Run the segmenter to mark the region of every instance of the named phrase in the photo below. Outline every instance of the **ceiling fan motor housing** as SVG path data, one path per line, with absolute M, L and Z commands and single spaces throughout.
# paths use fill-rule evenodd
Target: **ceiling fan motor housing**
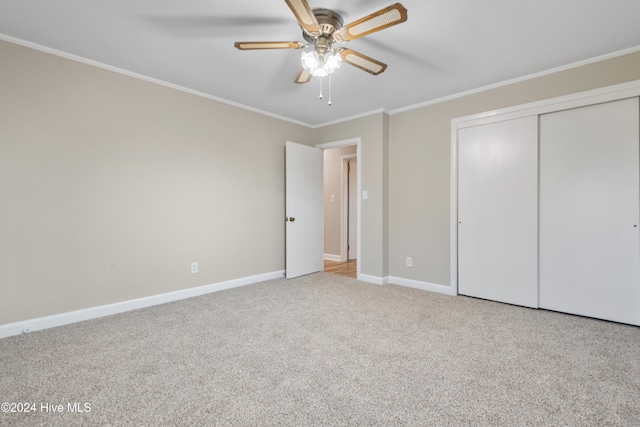
M 343 19 L 340 14 L 328 9 L 313 9 L 313 13 L 320 27 L 320 34 L 318 35 L 311 34 L 303 29 L 303 36 L 306 41 L 310 43 L 316 43 L 316 40 L 323 38 L 329 39 L 330 43 L 336 41 L 333 34 L 337 34 L 343 25 Z

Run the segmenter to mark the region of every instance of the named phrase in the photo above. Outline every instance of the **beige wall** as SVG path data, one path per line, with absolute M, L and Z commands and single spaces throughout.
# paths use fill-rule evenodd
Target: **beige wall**
M 343 179 L 342 181 L 343 170 L 342 157 L 348 155 L 355 155 L 357 150 L 357 146 L 353 145 L 344 147 L 324 150 L 324 249 L 325 255 L 330 255 L 341 256 L 341 228 L 343 213 L 342 195 L 343 189 Z M 330 200 L 333 194 L 334 200 Z
M 629 81 L 640 79 L 640 56 L 639 52 L 513 84 L 391 116 L 390 124 L 389 177 L 389 232 L 390 276 L 444 285 L 450 285 L 450 167 L 451 119 L 463 116 L 521 104 Z M 406 256 L 412 256 L 414 265 L 411 269 L 405 266 Z
M 242 277 L 284 270 L 284 140 L 312 143 L 312 129 L 34 50 L 0 41 L 0 236 L 0 324 L 138 298 Z M 200 274 L 190 274 L 190 261 L 200 262 Z
M 633 80 L 640 79 L 640 52 L 541 77 L 390 116 L 381 112 L 315 130 L 37 51 L 0 41 L 0 230 L 0 324 L 96 306 L 284 269 L 284 140 L 317 144 L 357 137 L 362 138 L 362 189 L 368 192 L 369 200 L 362 200 L 361 273 L 379 279 L 391 276 L 444 285 L 449 285 L 450 153 L 450 123 L 453 118 Z M 191 260 L 200 262 L 200 273 L 193 275 L 188 271 Z M 406 256 L 413 257 L 414 268 L 404 266 Z

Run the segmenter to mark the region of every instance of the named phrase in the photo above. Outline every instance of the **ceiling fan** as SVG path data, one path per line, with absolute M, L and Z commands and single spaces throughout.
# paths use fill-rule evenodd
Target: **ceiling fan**
M 343 20 L 341 15 L 329 9 L 311 9 L 307 0 L 285 0 L 301 26 L 303 38 L 306 42 L 294 41 L 272 42 L 237 42 L 233 45 L 241 50 L 280 49 L 301 49 L 312 47 L 307 51 L 303 52 L 301 58 L 302 68 L 295 79 L 295 83 L 307 83 L 313 77 L 324 77 L 331 74 L 340 67 L 343 61 L 373 75 L 377 75 L 385 71 L 387 64 L 360 53 L 344 47 L 335 47 L 333 43 L 342 44 L 406 21 L 407 17 L 407 10 L 399 2 L 368 15 L 352 23 L 343 26 Z

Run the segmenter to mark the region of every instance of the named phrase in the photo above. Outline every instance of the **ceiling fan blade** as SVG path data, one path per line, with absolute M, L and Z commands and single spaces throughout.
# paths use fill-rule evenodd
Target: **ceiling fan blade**
M 337 37 L 343 41 L 348 41 L 356 39 L 406 21 L 408 16 L 407 9 L 398 2 L 388 7 L 380 10 L 341 28 L 337 33 Z
M 235 42 L 234 45 L 237 49 L 244 50 L 276 49 L 299 49 L 305 46 L 305 44 L 301 42 L 288 42 Z
M 386 70 L 387 64 L 383 63 L 365 55 L 347 48 L 340 49 L 340 53 L 343 61 L 347 63 L 371 74 L 376 75 L 380 74 Z
M 307 32 L 315 36 L 320 35 L 320 26 L 311 8 L 306 0 L 285 0 L 290 9 L 292 10 L 302 28 Z
M 306 83 L 310 81 L 311 77 L 311 75 L 309 71 L 303 68 L 304 69 L 301 69 L 296 78 L 294 82 L 300 84 Z

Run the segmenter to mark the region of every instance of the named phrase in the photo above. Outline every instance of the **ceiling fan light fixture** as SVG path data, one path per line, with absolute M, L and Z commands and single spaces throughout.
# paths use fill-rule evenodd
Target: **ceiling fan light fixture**
M 342 61 L 341 55 L 338 53 L 333 53 L 331 52 L 324 54 L 322 60 L 317 51 L 312 51 L 301 52 L 301 62 L 303 69 L 307 70 L 313 77 L 325 77 L 334 72 L 341 67 Z
M 329 9 L 311 8 L 307 0 L 284 0 L 295 16 L 302 30 L 302 36 L 306 42 L 235 42 L 235 47 L 240 50 L 279 49 L 307 49 L 300 55 L 301 69 L 293 82 L 300 84 L 308 83 L 312 77 L 319 77 L 320 89 L 320 99 L 324 98 L 322 92 L 324 77 L 328 77 L 329 97 L 328 105 L 332 104 L 331 97 L 332 75 L 336 70 L 340 69 L 343 62 L 376 76 L 385 71 L 387 65 L 379 61 L 347 48 L 340 47 L 334 49 L 333 44 L 337 42 L 341 44 L 370 34 L 401 23 L 407 20 L 407 9 L 398 2 L 364 17 L 345 26 L 341 14 Z
M 341 67 L 342 63 L 342 59 L 340 54 L 336 53 L 328 53 L 325 57 L 325 67 L 329 73 L 332 73 Z
M 301 63 L 304 69 L 309 70 L 313 75 L 313 71 L 320 66 L 320 59 L 318 53 L 315 51 L 306 51 L 301 53 Z
M 319 67 L 311 71 L 311 75 L 315 77 L 319 77 L 322 78 L 328 76 L 329 74 L 328 70 L 324 67 Z

